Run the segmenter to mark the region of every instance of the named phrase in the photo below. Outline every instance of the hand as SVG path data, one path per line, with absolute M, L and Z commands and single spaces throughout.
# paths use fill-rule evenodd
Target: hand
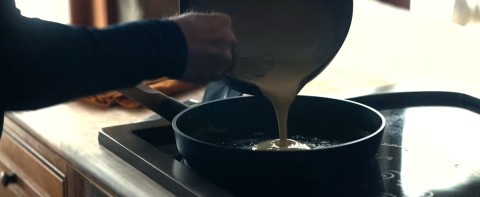
M 233 58 L 232 49 L 236 42 L 235 36 L 232 30 L 232 23 L 230 17 L 224 14 L 214 13 L 205 14 L 199 13 L 187 13 L 171 18 L 175 22 L 179 25 L 185 36 L 189 52 L 188 57 L 186 70 L 182 78 L 185 81 L 194 83 L 205 84 L 209 82 L 220 78 L 233 68 Z

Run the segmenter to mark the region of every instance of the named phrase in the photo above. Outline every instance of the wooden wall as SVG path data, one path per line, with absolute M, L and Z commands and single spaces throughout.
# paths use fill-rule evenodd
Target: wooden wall
M 407 9 L 410 9 L 410 0 L 378 0 L 380 1 L 394 5 L 400 7 Z

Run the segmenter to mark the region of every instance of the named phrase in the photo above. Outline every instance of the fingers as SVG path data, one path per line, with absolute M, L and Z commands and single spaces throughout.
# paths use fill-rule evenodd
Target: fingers
M 205 84 L 212 81 L 217 80 L 224 76 L 229 70 L 227 70 L 231 67 L 227 66 L 232 62 L 224 57 L 216 56 L 218 57 L 212 57 L 212 54 L 198 54 L 188 59 L 189 70 L 188 68 L 181 79 L 192 83 Z M 204 65 L 195 67 L 189 65 Z
M 210 13 L 206 14 L 194 13 L 188 13 L 172 18 L 179 26 L 182 30 L 186 39 L 189 52 L 186 71 L 184 75 L 183 79 L 194 83 L 200 83 L 204 84 L 217 79 L 223 76 L 232 69 L 234 56 L 233 49 L 237 42 L 236 36 L 233 31 L 231 18 L 227 15 L 219 13 Z
M 213 18 L 215 18 L 211 20 L 216 20 L 218 23 L 220 25 L 230 29 L 232 28 L 232 22 L 231 18 L 227 15 L 222 13 L 208 13 L 210 14 L 205 14 L 205 16 Z
M 218 20 L 218 24 L 222 26 L 223 26 L 223 31 L 218 32 L 220 38 L 224 38 L 224 40 L 220 41 L 220 52 L 221 56 L 225 59 L 224 65 L 221 73 L 219 74 L 222 76 L 226 74 L 228 72 L 233 69 L 234 63 L 234 48 L 237 44 L 237 40 L 235 35 L 233 31 L 232 22 L 231 18 L 227 15 L 219 13 L 213 13 L 212 16 L 216 16 Z

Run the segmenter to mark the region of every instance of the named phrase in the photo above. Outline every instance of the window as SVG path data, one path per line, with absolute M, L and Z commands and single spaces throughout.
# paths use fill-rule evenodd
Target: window
M 70 24 L 70 9 L 69 2 L 71 1 L 65 0 L 15 0 L 17 8 L 21 11 L 22 15 L 29 17 L 39 18 L 45 20 L 52 21 L 65 24 Z

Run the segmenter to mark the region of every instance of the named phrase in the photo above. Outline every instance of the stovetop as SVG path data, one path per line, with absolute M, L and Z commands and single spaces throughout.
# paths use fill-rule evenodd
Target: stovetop
M 419 196 L 425 197 L 436 196 L 480 196 L 480 157 L 478 153 L 480 149 L 480 100 L 465 94 L 450 92 L 405 92 L 363 96 L 350 99 L 373 106 L 384 115 L 387 121 L 382 143 L 375 158 L 370 164 L 348 169 L 337 169 L 327 181 L 320 176 L 317 181 L 301 183 L 290 180 L 289 184 L 281 185 L 274 181 L 260 185 L 250 185 L 244 181 L 233 181 L 229 183 L 218 183 L 212 182 L 196 174 L 183 160 L 176 147 L 172 128 L 167 121 L 157 116 L 141 122 L 102 128 L 99 135 L 99 142 L 111 151 L 178 196 L 287 196 L 299 194 L 310 194 L 310 196 Z

